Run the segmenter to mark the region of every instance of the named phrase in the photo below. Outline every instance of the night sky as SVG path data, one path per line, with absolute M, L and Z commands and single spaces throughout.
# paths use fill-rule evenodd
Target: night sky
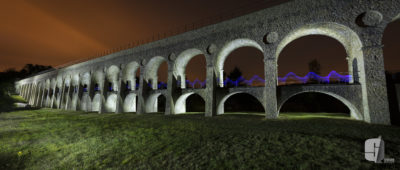
M 263 3 L 259 0 L 177 0 L 158 1 L 154 0 L 139 1 L 129 0 L 71 0 L 67 1 L 39 0 L 22 1 L 18 0 L 2 0 L 0 4 L 0 71 L 12 68 L 19 69 L 28 63 L 56 66 L 88 57 L 105 50 L 118 47 L 127 43 L 148 38 L 155 33 L 168 31 L 177 27 L 232 11 L 239 11 L 245 7 L 253 12 L 277 2 Z M 347 72 L 346 54 L 342 45 L 334 39 L 323 36 L 308 36 L 296 40 L 288 45 L 282 52 L 279 58 L 279 77 L 289 72 L 294 72 L 303 76 L 308 70 L 308 62 L 315 58 L 321 63 L 322 74 L 326 74 L 333 70 L 340 72 Z M 244 48 L 236 49 L 228 58 L 224 69 L 228 74 L 236 65 L 242 70 L 245 77 L 249 78 L 256 74 L 263 76 L 262 53 L 252 48 Z M 400 51 L 400 20 L 391 24 L 385 32 L 383 43 L 384 45 L 385 68 L 390 71 L 400 71 L 400 61 L 399 57 Z M 205 61 L 202 56 L 198 56 L 189 62 L 188 69 L 186 74 L 189 80 L 197 78 L 204 81 L 205 75 Z M 166 69 L 165 64 L 159 71 L 163 73 Z M 160 79 L 165 80 L 164 76 L 159 75 Z

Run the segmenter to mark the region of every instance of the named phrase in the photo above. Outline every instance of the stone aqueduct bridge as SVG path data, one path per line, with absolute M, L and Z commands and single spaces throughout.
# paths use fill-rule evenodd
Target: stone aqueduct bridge
M 246 93 L 254 96 L 264 106 L 266 118 L 276 118 L 283 103 L 291 97 L 297 94 L 307 92 L 317 92 L 327 94 L 341 101 L 350 109 L 352 117 L 371 123 L 390 124 L 390 119 L 384 71 L 384 64 L 382 48 L 382 38 L 384 30 L 388 23 L 400 18 L 400 0 L 295 0 L 236 18 L 129 49 L 98 58 L 45 73 L 16 82 L 17 91 L 34 106 L 74 110 L 82 110 L 100 112 L 135 112 L 139 114 L 157 111 L 157 97 L 163 94 L 166 98 L 165 115 L 184 113 L 185 109 L 186 98 L 195 93 L 201 96 L 205 102 L 205 116 L 213 116 L 224 112 L 224 102 L 231 96 L 238 93 Z M 350 81 L 349 85 L 301 85 L 292 87 L 286 86 L 277 86 L 278 57 L 280 53 L 287 44 L 296 39 L 308 35 L 323 35 L 331 37 L 340 42 L 347 52 L 348 70 L 353 76 L 358 78 Z M 224 61 L 231 52 L 239 47 L 253 47 L 264 53 L 264 71 L 265 87 L 233 88 L 223 88 L 222 80 Z M 206 73 L 207 78 L 206 87 L 202 89 L 191 89 L 185 88 L 185 83 L 176 85 L 180 82 L 185 82 L 185 68 L 190 59 L 199 54 L 203 54 L 206 59 Z M 160 65 L 165 60 L 168 64 L 168 84 L 167 89 L 157 89 L 157 71 Z M 135 79 L 136 71 L 140 68 L 139 89 L 135 88 Z M 154 82 L 151 88 L 145 84 Z M 111 84 L 113 91 L 106 90 Z M 131 90 L 126 88 L 127 84 L 131 84 Z

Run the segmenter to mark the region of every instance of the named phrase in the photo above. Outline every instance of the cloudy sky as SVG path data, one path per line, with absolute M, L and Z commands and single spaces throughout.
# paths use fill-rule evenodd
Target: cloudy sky
M 56 0 L 0 0 L 0 72 L 9 68 L 19 69 L 27 63 L 56 66 L 88 57 L 112 48 L 116 48 L 131 42 L 148 38 L 155 33 L 168 31 L 185 24 L 189 24 L 204 19 L 236 11 L 240 13 L 245 8 L 244 12 L 253 11 L 276 4 L 281 2 L 272 1 L 267 3 L 263 0 L 173 0 L 137 0 Z M 279 76 L 291 71 L 303 75 L 308 69 L 307 63 L 315 57 L 320 61 L 324 75 L 334 69 L 340 72 L 347 72 L 346 59 L 346 54 L 341 44 L 331 38 L 320 36 L 309 36 L 297 40 L 288 45 L 281 54 L 279 62 Z M 243 48 L 233 52 L 226 62 L 225 70 L 229 72 L 234 66 L 238 66 L 247 78 L 255 74 L 262 74 L 262 55 L 257 50 L 249 48 Z M 386 69 L 400 71 L 400 62 L 398 58 L 400 43 L 400 22 L 396 21 L 386 32 L 384 36 Z M 188 75 L 189 79 L 199 78 L 204 79 L 203 69 L 204 65 L 198 64 L 203 62 L 202 57 L 196 57 L 190 64 L 192 75 Z

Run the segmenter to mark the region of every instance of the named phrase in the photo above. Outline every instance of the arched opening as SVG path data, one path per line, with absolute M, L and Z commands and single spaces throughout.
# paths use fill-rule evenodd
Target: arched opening
M 98 112 L 100 109 L 100 102 L 102 101 L 101 99 L 101 95 L 100 93 L 96 93 L 93 98 L 92 103 L 92 107 L 91 111 L 96 112 Z
M 391 124 L 400 125 L 400 63 L 399 59 L 400 49 L 400 42 L 397 37 L 400 37 L 400 19 L 397 18 L 392 22 L 387 25 L 384 32 L 382 40 L 383 48 L 384 62 L 386 77 L 387 90 L 389 106 L 391 122 Z
M 164 57 L 158 56 L 157 57 L 153 57 L 146 65 L 146 71 L 144 79 L 146 84 L 152 89 L 154 90 L 159 89 L 166 89 L 167 87 L 168 73 L 168 65 L 167 61 Z
M 106 89 L 108 92 L 112 92 L 119 91 L 118 86 L 119 73 L 120 69 L 117 66 L 113 65 L 108 68 L 106 73 L 107 81 L 107 85 Z
M 330 93 L 316 92 L 303 92 L 294 94 L 283 100 L 283 101 L 279 106 L 279 111 L 280 117 L 300 117 L 307 118 L 314 117 L 337 118 L 353 118 L 358 120 L 362 119 L 362 116 L 355 106 L 345 99 L 339 96 Z
M 205 102 L 203 98 L 199 95 L 198 94 L 193 92 L 189 92 L 180 96 L 177 100 L 175 106 L 175 114 L 187 113 L 189 112 L 196 113 L 200 113 L 198 112 L 204 113 L 205 111 Z
M 162 94 L 160 93 L 156 93 L 149 96 L 146 102 L 146 107 L 145 105 L 146 111 L 146 113 L 165 112 L 166 101 L 166 97 Z
M 177 80 L 178 85 L 177 86 L 183 89 L 186 88 L 205 88 L 206 82 L 206 59 L 202 51 L 201 51 L 197 49 L 190 49 L 183 51 L 177 58 L 174 65 L 174 75 Z
M 349 74 L 346 50 L 340 42 L 333 38 L 323 35 L 308 35 L 294 40 L 287 44 L 280 54 L 278 61 L 278 85 L 305 84 L 324 84 L 349 83 Z M 357 64 L 356 58 L 354 60 L 353 64 Z M 358 76 L 358 71 L 353 72 Z M 358 80 L 357 76 L 354 80 Z
M 138 98 L 136 94 L 135 93 L 131 93 L 127 95 L 124 101 L 124 103 L 123 108 L 124 112 L 136 112 Z
M 217 110 L 217 114 L 233 113 L 234 114 L 248 114 L 261 115 L 265 115 L 265 111 L 264 107 L 258 99 L 252 95 L 246 93 L 240 92 L 234 92 L 224 96 L 218 105 Z
M 217 75 L 220 87 L 227 87 L 250 86 L 264 86 L 265 81 L 264 78 L 264 59 L 262 47 L 256 42 L 252 40 L 246 39 L 237 39 L 228 43 L 223 47 L 218 55 L 217 59 L 216 64 Z M 229 57 L 229 60 L 226 59 Z
M 105 105 L 105 108 L 106 112 L 114 112 L 116 111 L 117 95 L 115 94 L 110 94 L 107 98 Z

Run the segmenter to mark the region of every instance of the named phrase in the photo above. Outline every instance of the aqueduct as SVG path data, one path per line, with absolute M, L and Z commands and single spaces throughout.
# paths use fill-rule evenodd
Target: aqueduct
M 369 123 L 390 124 L 390 119 L 384 70 L 384 59 L 381 41 L 385 27 L 391 22 L 400 18 L 400 0 L 348 0 L 344 1 L 336 0 L 294 0 L 246 15 L 211 25 L 129 49 L 84 62 L 68 66 L 18 81 L 16 84 L 17 92 L 35 106 L 103 113 L 108 112 L 135 112 L 139 114 L 158 111 L 158 96 L 165 96 L 165 115 L 177 114 L 186 112 L 186 99 L 193 94 L 198 94 L 205 102 L 205 116 L 210 117 L 224 112 L 224 102 L 231 96 L 238 93 L 246 93 L 255 97 L 264 106 L 266 118 L 276 118 L 283 103 L 292 96 L 306 92 L 316 92 L 330 95 L 343 102 L 349 108 L 352 117 Z M 278 86 L 277 63 L 280 52 L 291 42 L 306 35 L 324 35 L 335 39 L 341 43 L 347 52 L 349 73 L 354 77 L 348 84 L 336 85 L 316 85 Z M 264 87 L 242 87 L 238 88 L 224 87 L 223 76 L 225 59 L 234 50 L 241 47 L 253 47 L 264 53 Z M 195 89 L 187 88 L 185 83 L 186 77 L 185 72 L 187 63 L 195 56 L 200 54 L 204 55 L 206 60 L 206 80 L 204 88 Z M 162 62 L 167 62 L 168 68 L 168 80 L 165 85 L 159 85 L 157 74 L 159 67 Z

